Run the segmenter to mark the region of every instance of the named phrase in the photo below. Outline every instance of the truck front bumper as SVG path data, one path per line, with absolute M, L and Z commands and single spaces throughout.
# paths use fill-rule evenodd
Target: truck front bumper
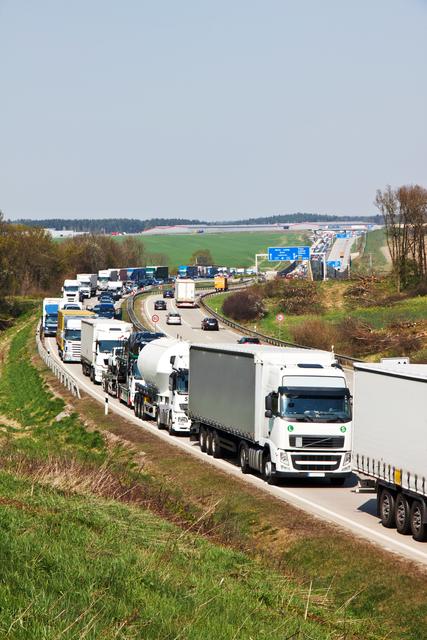
M 178 416 L 173 420 L 172 425 L 174 431 L 178 432 L 182 432 L 189 433 L 190 431 L 191 425 L 191 421 L 185 416 Z

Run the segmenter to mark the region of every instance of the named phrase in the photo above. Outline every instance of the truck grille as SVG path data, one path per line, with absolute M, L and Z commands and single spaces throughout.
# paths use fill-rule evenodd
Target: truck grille
M 187 412 L 188 410 L 188 403 L 183 403 L 179 405 L 181 410 Z
M 331 455 L 316 456 L 291 455 L 291 458 L 294 469 L 307 472 L 316 471 L 333 471 L 339 468 L 341 456 Z
M 291 435 L 289 438 L 290 447 L 303 448 L 317 448 L 322 449 L 326 448 L 335 449 L 343 448 L 345 439 L 344 436 L 326 436 L 304 435 L 303 436 Z

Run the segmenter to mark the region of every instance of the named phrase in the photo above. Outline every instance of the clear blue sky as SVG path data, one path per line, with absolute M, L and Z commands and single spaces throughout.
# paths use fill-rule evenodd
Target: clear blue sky
M 0 207 L 7 217 L 193 217 L 216 220 L 301 211 L 361 215 L 374 212 L 373 201 L 377 187 L 417 182 L 427 187 L 427 0 L 150 0 L 0 0 Z

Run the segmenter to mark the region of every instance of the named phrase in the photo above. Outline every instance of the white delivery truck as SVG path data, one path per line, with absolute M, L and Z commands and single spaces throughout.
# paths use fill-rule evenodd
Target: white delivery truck
M 175 282 L 175 299 L 177 307 L 187 307 L 192 308 L 196 306 L 195 299 L 196 299 L 195 288 L 195 284 L 194 280 L 186 278 L 177 278 Z
M 62 301 L 62 298 L 44 298 L 42 308 L 42 322 L 41 326 L 44 336 L 55 336 L 56 334 L 58 323 L 58 313 L 59 307 Z
M 80 284 L 77 279 L 65 279 L 62 289 L 64 302 L 68 302 L 71 303 L 75 302 L 79 303 L 79 290 Z
M 109 281 L 107 285 L 107 291 L 111 293 L 112 293 L 113 297 L 115 300 L 119 300 L 120 298 L 123 287 L 123 282 L 120 280 L 116 281 Z
M 97 285 L 97 274 L 85 273 L 87 274 L 77 274 L 76 277 L 80 284 L 80 294 L 81 298 L 90 298 L 96 295 Z
M 333 484 L 341 485 L 351 473 L 351 402 L 345 376 L 333 353 L 315 350 L 254 345 L 190 345 L 189 415 L 192 421 L 192 439 L 198 439 L 201 449 L 218 458 L 224 450 L 237 454 L 242 472 L 246 473 L 251 469 L 261 472 L 268 483 L 274 483 L 277 478 L 303 477 L 316 478 L 329 478 Z
M 121 321 L 102 318 L 96 318 L 92 319 L 83 319 L 81 325 L 81 360 L 83 373 L 90 376 L 92 382 L 101 384 L 104 372 L 108 369 L 109 356 L 113 353 L 115 349 L 123 347 L 124 341 L 127 340 L 132 332 L 132 324 Z
M 376 484 L 378 512 L 384 527 L 397 529 L 402 534 L 412 534 L 417 541 L 427 540 L 427 364 L 396 364 L 392 362 L 374 363 L 354 363 L 354 420 L 353 443 L 353 468 L 362 479 L 371 478 Z
M 159 338 L 148 343 L 139 353 L 137 368 L 143 380 L 137 385 L 134 401 L 135 416 L 156 419 L 159 428 L 166 427 L 171 435 L 177 432 L 189 432 L 191 423 L 188 417 L 188 378 L 189 356 L 189 343 L 171 338 Z
M 105 269 L 98 271 L 98 279 L 97 286 L 98 290 L 102 291 L 106 290 L 108 286 L 108 282 L 118 280 L 119 270 L 117 269 Z

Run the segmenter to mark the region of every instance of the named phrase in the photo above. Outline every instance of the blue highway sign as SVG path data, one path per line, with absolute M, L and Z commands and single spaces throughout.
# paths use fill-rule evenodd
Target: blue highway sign
M 268 261 L 303 261 L 310 260 L 310 246 L 297 246 L 295 247 L 272 247 L 268 248 Z

